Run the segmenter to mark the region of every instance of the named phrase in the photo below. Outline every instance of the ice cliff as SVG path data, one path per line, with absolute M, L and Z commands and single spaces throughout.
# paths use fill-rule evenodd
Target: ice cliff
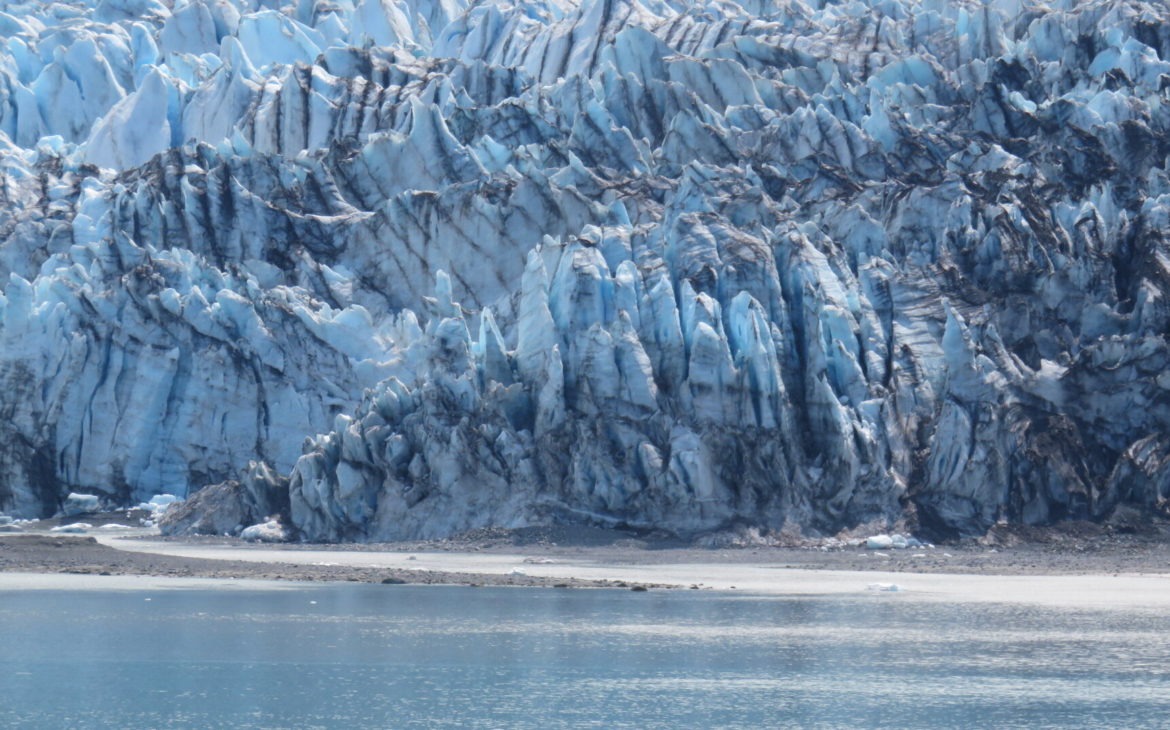
M 102 0 L 96 3 L 26 1 L 0 5 L 0 510 L 26 516 L 55 512 L 70 492 L 99 494 L 111 506 L 225 482 L 191 502 L 183 524 L 222 527 L 279 513 L 302 538 L 333 540 L 436 537 L 471 528 L 565 522 L 629 525 L 692 533 L 739 525 L 827 534 L 868 522 L 900 523 L 932 536 L 979 535 L 995 522 L 1106 518 L 1119 503 L 1170 513 L 1170 177 L 1170 11 L 1162 2 L 1117 1 L 769 0 L 515 0 Z

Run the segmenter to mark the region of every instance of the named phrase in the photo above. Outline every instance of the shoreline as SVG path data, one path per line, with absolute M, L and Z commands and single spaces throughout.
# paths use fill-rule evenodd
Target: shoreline
M 0 535 L 0 573 L 49 574 L 69 574 L 107 577 L 118 576 L 314 582 L 351 582 L 405 584 L 499 585 L 545 587 L 566 583 L 566 587 L 621 587 L 590 581 L 552 581 L 529 576 L 487 575 L 458 571 L 415 570 L 359 565 L 297 563 L 224 558 L 203 558 L 152 552 L 147 549 L 130 550 L 112 546 L 110 542 L 119 539 L 103 536 L 100 540 L 92 536 L 31 534 L 27 535 Z M 150 543 L 140 542 L 139 547 L 149 548 Z
M 0 573 L 41 574 L 280 581 L 668 590 L 701 589 L 774 596 L 857 595 L 885 596 L 891 599 L 1021 603 L 1058 606 L 1170 608 L 1170 544 L 1162 539 L 1103 539 L 1100 535 L 1044 543 L 1030 542 L 996 547 L 976 543 L 897 551 L 761 546 L 707 549 L 613 531 L 567 528 L 485 532 L 452 540 L 355 545 L 255 544 L 222 537 L 161 538 L 142 528 L 78 536 L 39 531 L 0 535 Z

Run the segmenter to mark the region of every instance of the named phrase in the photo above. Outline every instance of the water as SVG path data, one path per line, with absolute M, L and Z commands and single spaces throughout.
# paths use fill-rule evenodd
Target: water
M 897 595 L 784 599 L 689 591 L 634 593 L 623 591 L 354 585 L 250 590 L 14 590 L 0 592 L 0 727 L 11 728 L 559 728 L 971 728 L 1165 727 L 1170 707 L 1170 635 L 1165 617 L 1154 613 L 1059 610 L 1033 607 L 916 602 Z

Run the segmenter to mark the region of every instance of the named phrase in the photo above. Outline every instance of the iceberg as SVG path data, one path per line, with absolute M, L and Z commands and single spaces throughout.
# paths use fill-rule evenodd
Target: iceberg
M 100 499 L 97 495 L 87 494 L 69 493 L 66 497 L 62 510 L 64 516 L 69 517 L 97 512 L 100 508 Z

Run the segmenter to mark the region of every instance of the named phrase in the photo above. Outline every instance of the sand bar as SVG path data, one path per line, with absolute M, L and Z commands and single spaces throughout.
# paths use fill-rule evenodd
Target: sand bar
M 101 536 L 98 542 L 120 550 L 204 560 L 226 560 L 273 564 L 326 567 L 333 566 L 413 572 L 504 576 L 521 575 L 554 581 L 619 582 L 688 588 L 693 585 L 716 590 L 732 590 L 771 595 L 838 595 L 868 592 L 899 600 L 933 600 L 975 602 L 1002 602 L 1106 608 L 1115 606 L 1170 608 L 1170 572 L 1159 574 L 1055 575 L 986 575 L 868 571 L 790 569 L 773 562 L 644 562 L 615 559 L 598 560 L 586 551 L 584 556 L 535 557 L 530 553 L 464 552 L 386 552 L 300 549 L 296 550 L 257 546 L 187 544 Z M 873 590 L 877 584 L 898 586 L 898 591 Z

